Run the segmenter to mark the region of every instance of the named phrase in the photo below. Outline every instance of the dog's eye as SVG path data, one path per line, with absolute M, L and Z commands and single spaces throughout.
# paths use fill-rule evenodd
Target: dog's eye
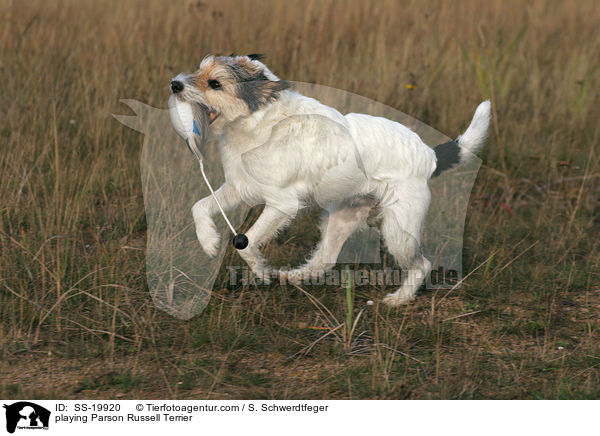
M 208 80 L 208 85 L 213 89 L 220 89 L 221 87 L 221 85 L 219 81 L 210 79 L 212 80 Z

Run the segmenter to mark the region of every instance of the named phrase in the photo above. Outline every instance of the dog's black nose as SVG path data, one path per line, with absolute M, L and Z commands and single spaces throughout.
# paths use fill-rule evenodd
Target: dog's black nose
M 173 93 L 178 93 L 182 91 L 184 87 L 183 83 L 181 81 L 173 80 L 170 85 Z

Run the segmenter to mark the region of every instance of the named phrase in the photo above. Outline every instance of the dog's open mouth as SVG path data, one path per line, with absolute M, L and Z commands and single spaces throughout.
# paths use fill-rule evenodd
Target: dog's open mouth
M 219 113 L 211 109 L 208 109 L 209 123 L 209 125 L 213 123 L 220 115 Z
M 196 103 L 195 108 L 196 120 L 201 124 L 204 129 L 208 128 L 220 115 L 220 112 L 202 103 Z
M 202 103 L 197 103 L 197 105 L 198 109 L 202 112 L 204 117 L 206 117 L 205 122 L 209 125 L 211 125 L 220 115 L 220 113 L 216 110 Z

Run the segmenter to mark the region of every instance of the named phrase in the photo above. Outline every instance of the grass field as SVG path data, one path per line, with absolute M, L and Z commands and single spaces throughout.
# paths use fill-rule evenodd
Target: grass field
M 454 399 L 600 399 L 600 189 L 600 57 L 600 11 L 595 1 L 405 1 L 236 2 L 232 1 L 0 1 L 0 216 L 0 398 L 183 398 L 348 399 L 365 398 Z M 192 70 L 206 53 L 266 53 L 268 66 L 282 78 L 336 87 L 374 99 L 415 117 L 452 137 L 466 127 L 477 103 L 489 97 L 493 104 L 493 121 L 467 215 L 463 259 L 464 271 L 474 271 L 459 289 L 422 292 L 413 305 L 393 310 L 378 303 L 389 289 L 369 288 L 258 286 L 226 287 L 224 266 L 206 311 L 188 321 L 178 320 L 153 307 L 145 279 L 146 226 L 139 167 L 143 136 L 117 122 L 110 114 L 126 112 L 119 99 L 133 98 L 157 107 L 166 107 L 169 79 L 178 72 Z M 287 254 L 266 246 L 267 257 L 287 256 L 299 260 L 309 249 L 300 236 L 310 225 L 296 225 L 280 237 L 290 241 Z M 367 299 L 376 301 L 359 319 L 355 332 L 365 332 L 357 341 L 331 335 L 308 348 L 329 329 L 353 322 Z M 337 318 L 326 320 L 320 307 L 305 290 Z M 239 263 L 235 253 L 228 253 L 225 264 Z M 347 294 L 353 294 L 353 308 L 348 305 Z

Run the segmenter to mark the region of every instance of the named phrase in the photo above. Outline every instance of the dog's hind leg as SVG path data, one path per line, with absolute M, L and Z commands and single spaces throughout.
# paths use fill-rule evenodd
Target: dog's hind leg
M 345 242 L 361 225 L 366 223 L 372 204 L 346 205 L 341 206 L 339 205 L 328 209 L 322 216 L 320 225 L 321 233 L 321 239 L 307 263 L 293 270 L 280 272 L 280 276 L 284 277 L 292 283 L 299 283 L 302 278 L 314 274 L 322 274 L 332 268 L 336 263 L 341 250 Z
M 392 188 L 394 200 L 381 209 L 383 218 L 381 226 L 382 235 L 389 251 L 402 269 L 406 271 L 406 276 L 401 286 L 396 292 L 388 294 L 383 301 L 390 306 L 396 306 L 407 303 L 413 300 L 418 290 L 431 269 L 431 263 L 421 254 L 420 245 L 420 236 L 422 225 L 428 209 L 430 197 L 429 190 L 426 183 L 412 183 Z

